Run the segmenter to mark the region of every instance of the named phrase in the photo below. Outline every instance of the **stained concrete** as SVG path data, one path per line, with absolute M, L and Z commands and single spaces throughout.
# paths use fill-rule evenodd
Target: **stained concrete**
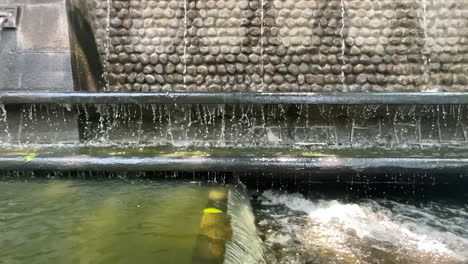
M 251 148 L 318 149 L 330 149 L 343 148 L 358 149 L 377 148 L 399 150 L 403 151 L 422 148 L 445 149 L 449 152 L 454 149 L 468 149 L 468 110 L 467 106 L 421 105 L 361 105 L 357 106 L 317 105 L 229 105 L 141 105 L 137 106 L 119 105 L 100 105 L 96 108 L 90 108 L 79 116 L 85 142 L 116 144 L 147 144 L 161 146 L 197 146 Z
M 5 29 L 1 32 L 0 47 L 0 91 L 36 91 L 46 92 L 50 91 L 69 92 L 74 91 L 74 83 L 72 69 L 72 59 L 67 14 L 64 0 L 43 0 L 39 1 L 27 0 L 0 0 L 0 6 L 19 6 L 19 14 L 16 29 Z M 1 143 L 65 143 L 76 142 L 79 138 L 76 114 L 66 110 L 62 107 L 43 108 L 39 106 L 10 105 L 6 106 L 0 105 L 0 128 L 3 132 L 0 136 Z
M 15 91 L 19 90 L 40 91 L 74 91 L 73 84 L 68 27 L 64 1 L 17 1 L 1 0 L 0 5 L 11 5 L 20 7 L 17 29 L 7 29 L 3 30 L 0 42 L 0 90 L 10 90 Z

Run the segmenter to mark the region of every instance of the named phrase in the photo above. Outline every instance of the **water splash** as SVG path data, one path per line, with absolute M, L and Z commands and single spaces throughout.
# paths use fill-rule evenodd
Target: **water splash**
M 406 204 L 391 200 L 383 199 L 370 200 L 366 199 L 355 202 L 346 202 L 328 199 L 307 199 L 297 193 L 289 195 L 271 191 L 263 192 L 262 204 L 271 210 L 275 208 L 281 211 L 268 211 L 274 220 L 268 219 L 263 220 L 259 225 L 268 226 L 281 225 L 280 230 L 267 235 L 267 244 L 278 245 L 289 248 L 293 240 L 300 244 L 302 254 L 327 259 L 330 263 L 339 260 L 345 263 L 375 263 L 375 259 L 380 259 L 385 263 L 465 263 L 468 259 L 468 254 L 465 250 L 468 246 L 468 233 L 463 227 L 468 224 L 468 209 L 467 205 L 453 206 L 435 202 L 423 204 Z M 386 260 L 382 259 L 383 255 L 389 256 Z

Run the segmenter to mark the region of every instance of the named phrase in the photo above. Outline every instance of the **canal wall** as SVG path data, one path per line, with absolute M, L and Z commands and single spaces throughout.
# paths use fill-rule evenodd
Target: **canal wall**
M 0 0 L 0 11 L 5 10 L 18 9 L 17 16 L 10 19 L 15 19 L 17 23 L 17 28 L 6 28 L 0 32 L 0 91 L 74 91 L 68 24 L 64 0 L 47 0 L 43 1 L 23 0 Z
M 42 1 L 26 0 L 0 0 L 0 12 L 9 12 L 16 9 L 16 15 L 8 18 L 15 21 L 16 28 L 6 27 L 0 31 L 0 92 L 72 92 L 76 90 L 73 70 L 73 47 L 70 43 L 70 32 L 66 9 L 66 2 L 62 0 L 46 0 Z M 0 139 L 1 143 L 17 143 L 21 144 L 34 142 L 51 143 L 69 143 L 79 140 L 77 116 L 61 107 L 43 108 L 34 106 L 14 105 L 6 105 L 0 104 L 1 128 Z M 33 112 L 28 111 L 29 107 L 34 108 Z
M 21 0 L 0 0 L 0 7 L 18 7 L 17 28 L 2 30 L 0 44 L 0 92 L 30 91 L 35 92 L 187 92 L 220 93 L 282 92 L 287 95 L 294 92 L 337 93 L 368 92 L 383 93 L 407 92 L 443 94 L 447 92 L 465 92 L 467 87 L 468 61 L 468 0 L 398 0 L 394 1 L 336 0 L 287 0 L 193 1 L 189 0 L 131 1 L 49 0 L 43 1 Z M 193 144 L 214 146 L 363 147 L 405 148 L 409 146 L 467 146 L 467 114 L 464 106 L 444 106 L 432 101 L 430 106 L 339 106 L 341 102 L 328 106 L 305 106 L 287 103 L 269 106 L 243 105 L 225 105 L 221 94 L 216 107 L 187 102 L 182 107 L 175 98 L 173 103 L 127 106 L 82 104 L 77 107 L 59 104 L 50 107 L 10 104 L 0 109 L 0 126 L 4 128 L 1 142 L 16 143 L 90 142 L 141 143 L 183 146 Z M 319 95 L 303 93 L 298 96 L 315 97 Z M 397 97 L 390 105 L 399 104 Z
M 88 2 L 90 21 L 96 37 L 97 48 L 104 66 L 104 75 L 107 85 L 103 90 L 134 92 L 300 92 L 428 92 L 465 91 L 468 83 L 468 0 L 402 0 L 380 1 L 354 0 L 262 0 L 184 1 L 180 0 L 158 1 L 116 1 L 98 0 Z
M 18 7 L 17 29 L 3 29 L 0 45 L 0 90 L 57 91 L 174 92 L 465 92 L 468 84 L 468 0 L 403 0 L 381 1 L 353 0 L 270 0 L 210 1 L 172 0 L 168 1 L 74 0 L 18 1 L 0 0 L 0 9 Z

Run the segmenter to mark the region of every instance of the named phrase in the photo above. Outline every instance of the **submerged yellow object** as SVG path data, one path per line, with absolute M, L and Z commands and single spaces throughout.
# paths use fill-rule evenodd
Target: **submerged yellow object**
M 223 211 L 215 208 L 205 208 L 204 211 L 205 214 L 219 214 L 223 213 Z
M 209 199 L 212 200 L 222 200 L 226 198 L 227 196 L 226 192 L 223 190 L 213 190 L 209 192 Z
M 24 162 L 28 162 L 35 158 L 37 155 L 34 153 L 33 153 L 26 155 L 24 158 Z

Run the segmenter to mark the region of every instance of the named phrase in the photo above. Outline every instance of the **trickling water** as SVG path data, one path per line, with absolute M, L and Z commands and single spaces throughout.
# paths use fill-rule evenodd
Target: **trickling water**
M 2 141 L 7 142 L 9 142 L 11 139 L 10 129 L 9 128 L 7 116 L 7 112 L 4 104 L 0 104 L 0 124 L 2 128 L 3 126 L 4 137 L 2 137 Z
M 347 90 L 345 86 L 346 86 L 345 79 L 345 75 L 344 68 L 346 63 L 345 54 L 346 49 L 345 36 L 345 28 L 346 22 L 345 24 L 346 12 L 346 0 L 341 0 L 341 26 L 340 30 L 341 44 L 341 64 L 342 62 L 341 69 L 341 73 L 342 83 L 344 87 L 345 91 Z
M 302 147 L 307 146 L 323 149 L 331 147 L 348 148 L 360 147 L 382 149 L 400 149 L 415 148 L 422 145 L 436 148 L 455 145 L 463 147 L 466 143 L 465 118 L 467 108 L 463 106 L 417 106 L 413 105 L 395 106 L 353 106 L 254 105 L 113 105 L 96 104 L 73 107 L 62 105 L 26 105 L 18 109 L 21 114 L 7 114 L 0 106 L 0 130 L 2 131 L 1 144 L 9 144 L 18 142 L 23 144 L 52 143 L 58 138 L 63 137 L 65 131 L 75 125 L 74 116 L 79 115 L 82 136 L 79 141 L 70 136 L 70 140 L 77 144 L 123 145 L 134 144 L 188 147 L 233 147 L 250 148 L 254 146 L 265 148 L 284 147 Z
M 424 41 L 426 42 L 428 38 L 427 37 L 427 5 L 426 1 L 428 0 L 420 0 L 422 1 L 423 13 L 423 25 Z M 424 62 L 425 65 L 427 65 L 427 58 Z
M 424 50 L 428 48 L 428 44 L 427 23 L 427 0 L 421 0 L 422 8 L 423 12 L 422 17 L 422 21 L 423 25 L 422 26 L 423 30 L 424 46 L 423 50 Z M 426 77 L 428 80 L 430 77 L 430 71 L 429 62 L 430 58 L 427 54 L 423 54 L 423 74 L 427 76 Z M 427 84 L 425 84 L 422 91 L 427 90 Z M 425 83 L 427 82 L 426 80 Z
M 165 139 L 167 140 L 168 136 L 170 138 L 170 142 L 174 145 L 175 145 L 174 141 L 174 137 L 172 133 L 172 120 L 171 116 L 172 116 L 170 111 L 171 105 L 164 105 L 164 109 L 166 113 L 168 125 L 167 129 L 166 133 L 167 132 Z
M 107 89 L 110 89 L 110 81 L 108 76 L 111 70 L 110 64 L 109 62 L 111 42 L 110 30 L 111 14 L 111 9 L 112 1 L 114 0 L 107 0 L 107 9 L 106 26 L 105 30 L 106 34 L 106 38 L 105 40 L 106 42 L 104 48 L 105 48 L 104 55 L 104 63 L 103 61 L 104 69 L 104 81 L 105 79 Z
M 139 105 L 139 115 L 137 123 L 138 123 L 138 131 L 137 142 L 140 144 L 142 140 L 143 128 L 142 130 L 143 120 L 143 106 L 141 105 Z
M 188 16 L 187 18 L 188 6 L 188 0 L 184 0 L 184 22 L 183 20 L 184 26 L 184 32 L 183 39 L 184 37 L 183 56 L 184 65 L 183 74 L 183 79 L 184 91 L 188 90 L 187 89 L 187 82 L 186 78 L 187 72 L 187 32 L 187 22 Z
M 264 61 L 265 61 L 264 56 L 264 47 L 265 43 L 264 29 L 264 10 L 265 12 L 264 0 L 261 0 L 260 2 L 261 6 L 260 29 L 260 49 L 261 69 L 261 86 L 259 90 L 259 92 L 263 92 L 264 86 L 264 72 L 265 68 Z
M 226 116 L 225 109 L 225 105 L 218 105 L 218 109 L 220 113 L 222 119 L 221 122 L 221 129 L 219 142 L 220 146 L 224 146 L 225 144 L 226 125 L 225 114 Z

